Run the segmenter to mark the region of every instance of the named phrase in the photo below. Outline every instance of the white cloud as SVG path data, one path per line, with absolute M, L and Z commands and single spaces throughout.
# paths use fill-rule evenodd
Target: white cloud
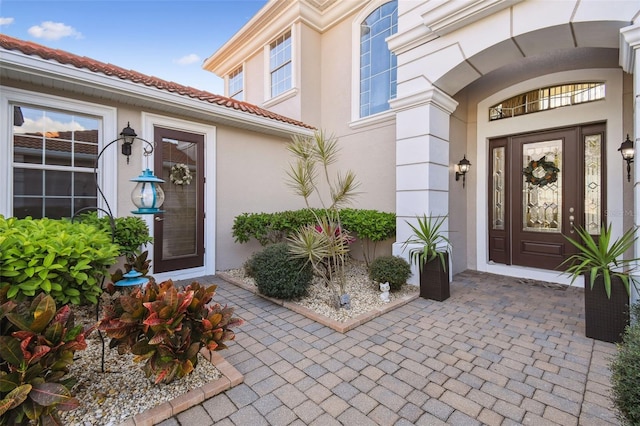
M 13 23 L 14 22 L 14 18 L 2 17 L 0 17 L 0 26 L 7 25 L 9 25 Z
M 58 40 L 64 37 L 72 36 L 76 38 L 82 38 L 82 34 L 77 31 L 72 27 L 64 24 L 50 21 L 45 21 L 28 29 L 28 33 L 34 37 L 49 40 Z
M 176 60 L 174 60 L 174 63 L 181 65 L 189 65 L 200 61 L 200 57 L 197 55 L 192 53 L 192 54 L 187 55 L 180 58 Z
M 35 120 L 32 118 L 24 117 L 24 123 L 20 126 L 14 126 L 14 131 L 17 133 L 42 133 L 44 128 L 49 132 L 76 131 L 85 130 L 83 126 L 76 121 L 65 122 L 55 121 L 48 117 L 40 117 Z

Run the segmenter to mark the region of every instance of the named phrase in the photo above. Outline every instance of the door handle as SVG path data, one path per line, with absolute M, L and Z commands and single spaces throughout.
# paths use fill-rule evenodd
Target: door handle
M 158 222 L 165 220 L 163 218 L 159 217 L 156 216 L 154 219 L 157 223 Z
M 569 231 L 570 233 L 574 233 L 574 223 L 575 217 L 572 215 L 570 215 L 569 218 L 570 229 Z

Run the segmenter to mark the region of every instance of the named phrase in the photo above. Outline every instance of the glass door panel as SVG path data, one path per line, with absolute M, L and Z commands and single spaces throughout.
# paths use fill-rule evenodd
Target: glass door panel
M 562 172 L 558 166 L 562 163 L 562 140 L 552 140 L 540 142 L 523 144 L 523 158 L 522 162 L 523 174 L 522 180 L 523 202 L 523 214 L 522 221 L 523 231 L 562 233 Z

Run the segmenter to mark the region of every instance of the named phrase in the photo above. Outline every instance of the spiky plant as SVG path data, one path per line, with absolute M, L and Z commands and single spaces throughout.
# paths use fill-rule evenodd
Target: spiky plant
M 334 180 L 330 178 L 329 168 L 338 161 L 338 139 L 332 135 L 327 135 L 322 131 L 318 131 L 311 137 L 294 136 L 287 148 L 297 159 L 288 172 L 287 182 L 294 191 L 303 198 L 306 206 L 313 214 L 316 221 L 315 225 L 303 227 L 292 235 L 288 240 L 294 256 L 307 259 L 312 265 L 315 271 L 334 292 L 334 296 L 346 294 L 344 267 L 351 239 L 341 224 L 339 209 L 349 204 L 357 194 L 356 190 L 359 185 L 352 170 L 343 175 L 338 174 Z M 310 199 L 315 193 L 325 213 L 319 214 L 312 208 Z M 326 202 L 321 195 L 323 190 L 328 190 L 330 201 Z
M 421 272 L 424 264 L 438 257 L 444 270 L 446 266 L 445 253 L 449 252 L 450 244 L 449 239 L 444 235 L 443 226 L 447 216 L 429 216 L 425 215 L 417 217 L 417 225 L 407 222 L 414 234 L 402 244 L 403 250 L 411 245 L 418 246 L 409 249 L 409 253 L 411 261 L 419 265 Z
M 628 230 L 618 239 L 612 240 L 612 224 L 606 226 L 602 223 L 599 236 L 595 238 L 583 227 L 574 228 L 581 240 L 576 240 L 566 236 L 564 237 L 579 250 L 560 265 L 570 264 L 565 272 L 571 275 L 571 284 L 580 276 L 588 274 L 590 278 L 590 288 L 593 288 L 597 276 L 602 275 L 607 296 L 611 298 L 611 276 L 619 276 L 630 295 L 630 266 L 640 259 L 622 259 L 623 254 L 632 247 L 637 239 L 635 227 Z

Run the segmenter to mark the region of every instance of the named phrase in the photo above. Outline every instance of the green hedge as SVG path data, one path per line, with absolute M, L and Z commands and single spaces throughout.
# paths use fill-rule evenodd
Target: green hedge
M 119 245 L 112 243 L 110 234 L 90 224 L 74 223 L 67 220 L 3 218 L 0 214 L 0 288 L 9 286 L 7 297 L 19 299 L 33 296 L 42 291 L 51 295 L 59 304 L 97 303 L 101 290 L 101 278 L 108 273 L 109 267 L 115 264 L 119 251 Z
M 316 222 L 312 212 L 308 209 L 270 213 L 243 213 L 235 218 L 232 232 L 236 242 L 245 243 L 254 238 L 263 246 L 278 242 L 283 242 L 289 234 L 305 225 L 312 224 Z M 396 217 L 394 213 L 388 213 L 375 210 L 353 209 L 341 209 L 339 212 L 343 227 L 350 232 L 356 234 L 362 239 L 378 242 L 394 237 L 396 229 Z M 316 208 L 315 212 L 320 215 L 324 215 L 324 211 Z
M 324 210 L 318 209 L 303 209 L 299 210 L 270 213 L 244 213 L 236 217 L 232 229 L 232 233 L 237 243 L 245 243 L 255 238 L 263 246 L 286 241 L 289 235 L 303 226 L 316 223 L 313 212 L 323 217 L 325 216 Z M 367 266 L 375 257 L 376 243 L 395 237 L 396 227 L 396 214 L 383 212 L 373 210 L 344 208 L 339 211 L 341 221 L 344 229 L 358 236 L 363 249 L 363 255 Z

